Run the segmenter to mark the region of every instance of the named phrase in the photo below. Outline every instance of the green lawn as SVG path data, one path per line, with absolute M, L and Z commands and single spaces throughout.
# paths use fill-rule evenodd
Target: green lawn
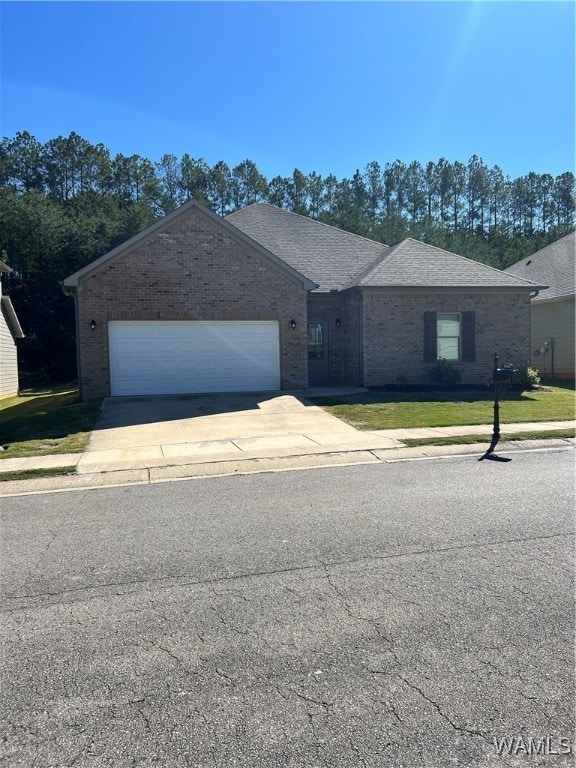
M 4 472 L 0 472 L 0 483 L 18 480 L 24 480 L 48 477 L 71 475 L 76 474 L 76 465 L 70 465 L 70 466 L 51 468 L 34 469 Z
M 72 387 L 61 387 L 52 390 L 26 391 L 19 396 L 0 400 L 0 445 L 8 448 L 0 453 L 0 459 L 41 455 L 82 452 L 100 413 L 101 401 L 76 402 L 77 390 Z M 493 393 L 487 390 L 482 392 L 407 393 L 395 392 L 374 392 L 338 398 L 316 398 L 313 402 L 360 429 L 369 430 L 414 427 L 490 424 L 493 418 Z M 556 386 L 543 390 L 522 393 L 508 392 L 501 399 L 500 417 L 504 434 L 506 423 L 575 419 L 575 396 L 572 386 Z
M 490 439 L 485 435 L 472 435 L 446 437 L 420 438 L 411 438 L 403 439 L 402 442 L 409 447 L 414 447 L 432 445 L 438 446 L 451 445 L 464 445 L 478 443 L 486 443 Z M 502 433 L 500 437 L 501 441 L 512 442 L 518 441 L 550 439 L 563 439 L 574 438 L 576 435 L 576 429 L 562 429 L 558 430 L 529 431 L 518 433 Z
M 315 398 L 312 402 L 359 429 L 369 430 L 485 424 L 491 424 L 493 420 L 493 391 L 487 390 L 476 392 L 372 392 L 336 398 Z M 506 392 L 500 399 L 500 419 L 502 423 L 555 421 L 575 419 L 575 394 L 572 386 L 556 386 L 529 392 Z
M 100 414 L 101 401 L 76 402 L 78 391 L 72 386 L 36 391 L 25 391 L 21 395 L 0 400 L 0 445 L 8 449 L 0 452 L 0 459 L 41 455 L 83 452 L 90 433 Z

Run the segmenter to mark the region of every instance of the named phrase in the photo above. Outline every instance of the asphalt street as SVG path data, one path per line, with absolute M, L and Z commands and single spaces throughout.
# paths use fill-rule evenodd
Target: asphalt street
M 200 479 L 141 486 L 14 497 L 1 500 L 2 646 L 0 765 L 31 768 L 217 767 L 260 768 L 419 768 L 574 765 L 574 454 L 572 449 L 516 453 L 508 464 L 468 457 Z

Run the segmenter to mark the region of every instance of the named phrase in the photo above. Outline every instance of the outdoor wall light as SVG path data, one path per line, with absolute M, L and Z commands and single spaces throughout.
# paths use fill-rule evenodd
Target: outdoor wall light
M 341 321 L 338 317 L 335 321 L 336 327 L 340 328 L 341 324 Z
M 96 327 L 96 322 L 93 318 L 90 322 L 90 327 L 92 331 L 94 331 Z
M 294 329 L 295 329 L 297 324 L 295 320 L 293 319 L 291 319 L 290 322 L 291 328 Z

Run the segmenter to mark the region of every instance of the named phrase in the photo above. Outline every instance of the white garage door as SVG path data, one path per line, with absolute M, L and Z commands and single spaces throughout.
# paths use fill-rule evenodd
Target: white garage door
M 280 382 L 279 365 L 279 334 L 277 322 L 180 322 L 114 321 L 109 323 L 109 335 L 111 390 L 112 396 L 242 391 L 259 391 L 279 389 Z

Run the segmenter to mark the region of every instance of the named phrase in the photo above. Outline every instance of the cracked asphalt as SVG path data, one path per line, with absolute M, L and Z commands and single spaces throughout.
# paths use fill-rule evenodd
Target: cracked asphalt
M 571 449 L 515 454 L 510 464 L 479 462 L 473 457 L 321 469 L 8 498 L 2 501 L 2 698 L 1 766 L 97 768 L 139 766 L 223 768 L 444 768 L 448 766 L 573 766 L 575 754 L 561 754 L 561 739 L 570 739 L 574 751 L 574 455 Z M 536 755 L 524 748 L 498 755 L 494 739 L 542 740 Z

